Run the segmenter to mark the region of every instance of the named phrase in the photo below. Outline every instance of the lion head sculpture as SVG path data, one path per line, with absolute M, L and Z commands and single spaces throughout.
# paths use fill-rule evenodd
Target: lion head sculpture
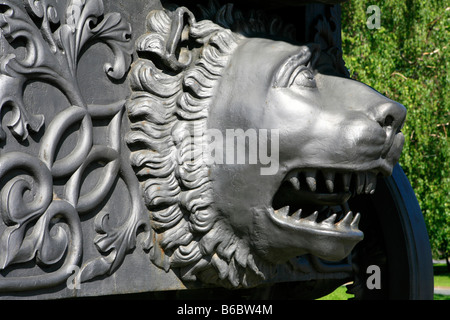
M 404 139 L 400 131 L 406 115 L 405 108 L 363 84 L 340 75 L 336 62 L 316 44 L 298 45 L 290 35 L 292 30 L 275 19 L 271 20 L 256 14 L 248 19 L 228 5 L 222 7 L 212 6 L 202 9 L 204 18 L 198 21 L 188 9 L 181 7 L 173 11 L 161 10 L 152 11 L 147 18 L 147 32 L 136 41 L 140 58 L 133 65 L 130 75 L 132 94 L 127 105 L 132 127 L 126 138 L 131 150 L 131 161 L 140 180 L 154 232 L 151 260 L 165 270 L 176 269 L 183 280 L 197 280 L 227 287 L 249 287 L 269 278 L 277 264 L 282 264 L 297 256 L 308 254 L 327 260 L 336 261 L 345 258 L 364 235 L 358 228 L 359 214 L 353 215 L 345 203 L 353 195 L 374 192 L 377 175 L 390 175 L 400 155 Z M 277 130 L 277 171 L 269 175 L 261 175 L 262 164 L 241 164 L 207 163 L 199 156 L 204 150 L 204 133 L 210 128 L 225 134 L 227 129 Z

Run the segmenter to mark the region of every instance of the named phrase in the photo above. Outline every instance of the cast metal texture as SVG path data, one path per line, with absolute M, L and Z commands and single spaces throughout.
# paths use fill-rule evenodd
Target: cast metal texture
M 2 152 L 0 159 L 0 176 L 2 180 L 2 219 L 6 227 L 0 236 L 0 268 L 5 271 L 11 266 L 33 261 L 40 266 L 57 266 L 53 272 L 22 277 L 11 276 L 1 277 L 0 292 L 33 290 L 54 286 L 66 281 L 78 265 L 80 270 L 76 275 L 76 282 L 83 282 L 98 276 L 110 274 L 122 263 L 126 254 L 136 246 L 136 230 L 141 227 L 150 231 L 148 219 L 142 206 L 141 193 L 137 187 L 135 175 L 127 161 L 122 158 L 122 145 L 121 130 L 125 101 L 121 99 L 104 105 L 88 103 L 80 90 L 78 74 L 78 65 L 82 56 L 93 43 L 104 43 L 113 55 L 111 60 L 105 61 L 102 67 L 109 81 L 119 80 L 125 76 L 132 59 L 131 26 L 117 13 L 105 13 L 102 0 L 74 1 L 68 2 L 62 17 L 57 13 L 55 1 L 29 1 L 24 6 L 7 1 L 0 1 L 1 15 L 2 45 L 0 78 L 1 108 L 10 108 L 11 115 L 6 121 L 7 128 L 0 128 L 0 138 L 3 142 L 6 138 L 5 130 L 10 130 L 11 134 L 8 138 L 25 143 L 30 134 L 43 132 L 35 155 L 20 151 Z M 118 180 L 124 181 L 129 197 L 126 216 L 119 226 L 108 226 L 109 210 L 100 211 L 91 222 L 96 234 L 94 242 L 98 252 L 98 257 L 80 264 L 83 253 L 83 232 L 80 219 L 97 207 L 109 197 Z M 44 83 L 58 90 L 65 97 L 66 107 L 47 122 L 41 114 L 35 114 L 33 106 L 26 106 L 24 100 L 26 86 L 34 82 Z M 58 156 L 62 141 L 72 126 L 78 126 L 76 140 L 65 144 L 72 148 L 62 156 Z M 81 191 L 82 184 L 92 173 L 92 164 L 101 167 L 101 172 L 91 190 Z M 101 138 L 96 137 L 93 122 L 102 120 L 106 128 Z M 149 246 L 149 231 L 141 243 L 144 249 Z M 19 56 L 17 48 L 22 45 L 25 49 L 23 56 Z M 61 191 L 54 190 L 57 183 Z
M 124 1 L 80 0 L 0 1 L 0 293 L 3 297 L 56 298 L 131 293 L 205 287 L 248 288 L 290 281 L 307 284 L 296 297 L 315 298 L 350 280 L 355 280 L 352 289 L 358 299 L 367 297 L 362 267 L 372 258 L 383 267 L 386 250 L 380 243 L 380 233 L 398 233 L 394 222 L 386 222 L 380 232 L 373 211 L 365 205 L 377 197 L 376 184 L 389 187 L 388 196 L 402 200 L 390 176 L 399 158 L 403 143 L 402 128 L 407 109 L 363 84 L 349 78 L 340 52 L 339 6 L 306 5 L 305 37 L 299 42 L 294 26 L 257 10 L 239 10 L 232 4 L 219 5 L 215 2 L 195 8 L 169 5 L 165 9 L 159 1 L 133 0 L 133 6 L 123 10 Z M 230 129 L 245 132 L 278 132 L 276 170 L 267 172 L 267 163 L 230 163 L 203 161 L 208 131 L 224 137 Z M 414 262 L 394 268 L 399 274 L 406 268 L 421 272 L 421 251 L 427 251 L 422 225 L 416 223 L 405 232 Z M 417 291 L 428 279 L 416 281 L 410 272 L 410 297 L 423 298 Z M 408 211 L 400 208 L 403 224 L 409 225 Z M 367 247 L 376 253 L 366 259 Z

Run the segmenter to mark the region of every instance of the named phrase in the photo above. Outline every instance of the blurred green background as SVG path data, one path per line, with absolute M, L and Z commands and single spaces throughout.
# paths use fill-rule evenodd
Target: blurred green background
M 441 0 L 416 0 L 396 1 L 350 0 L 342 5 L 342 36 L 344 59 L 352 77 L 371 86 L 386 96 L 403 104 L 408 110 L 407 122 L 402 130 L 406 139 L 400 163 L 408 178 L 415 192 L 423 213 L 430 239 L 434 258 L 448 261 L 450 254 L 450 160 L 449 137 L 450 132 L 449 79 L 449 42 L 450 2 Z M 366 22 L 372 22 L 374 11 L 366 12 L 370 5 L 377 5 L 380 10 L 380 21 L 379 28 L 370 29 Z

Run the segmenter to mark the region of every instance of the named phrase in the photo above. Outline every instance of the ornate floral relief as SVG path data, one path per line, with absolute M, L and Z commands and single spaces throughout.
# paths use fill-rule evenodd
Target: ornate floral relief
M 91 44 L 100 42 L 107 45 L 114 55 L 114 60 L 105 62 L 104 71 L 111 80 L 124 78 L 131 62 L 133 47 L 131 39 L 131 26 L 117 13 L 105 13 L 102 0 L 72 0 L 67 3 L 65 15 L 61 18 L 57 14 L 57 2 L 52 0 L 26 1 L 23 7 L 4 0 L 0 2 L 0 108 L 11 107 L 11 115 L 6 125 L 17 140 L 22 141 L 35 132 L 44 131 L 36 155 L 14 152 L 3 153 L 0 159 L 0 179 L 6 180 L 1 189 L 1 217 L 6 227 L 0 237 L 0 269 L 4 270 L 13 265 L 16 269 L 22 263 L 33 261 L 40 266 L 60 265 L 57 271 L 38 276 L 18 277 L 0 276 L 0 292 L 21 291 L 54 286 L 64 281 L 71 275 L 74 265 L 82 268 L 76 277 L 80 283 L 98 276 L 112 273 L 119 267 L 127 253 L 136 246 L 136 235 L 138 228 L 149 230 L 141 201 L 141 193 L 132 168 L 121 157 L 121 125 L 124 112 L 125 101 L 119 101 L 106 105 L 93 105 L 86 103 L 78 84 L 77 70 L 80 57 Z M 81 265 L 83 236 L 79 217 L 99 206 L 108 196 L 119 177 L 129 190 L 130 208 L 126 221 L 116 228 L 107 225 L 108 217 L 115 212 L 100 211 L 95 218 L 95 245 L 99 253 L 98 257 Z M 54 116 L 44 130 L 44 115 L 32 114 L 36 106 L 24 104 L 24 90 L 30 80 L 46 83 L 60 90 L 68 100 L 68 106 Z M 74 124 L 79 124 L 78 139 L 71 152 L 64 157 L 58 158 L 58 146 L 62 143 L 65 132 Z M 81 194 L 82 178 L 91 173 L 86 169 L 92 164 L 99 164 L 103 170 L 93 190 Z M 93 123 L 95 119 L 109 120 L 107 138 L 100 144 L 95 144 Z M 63 195 L 57 196 L 53 186 L 55 178 L 65 182 Z M 25 56 L 16 54 L 17 45 L 25 48 Z M 148 231 L 142 245 L 148 249 L 150 236 Z M 6 139 L 5 129 L 0 127 L 0 141 Z

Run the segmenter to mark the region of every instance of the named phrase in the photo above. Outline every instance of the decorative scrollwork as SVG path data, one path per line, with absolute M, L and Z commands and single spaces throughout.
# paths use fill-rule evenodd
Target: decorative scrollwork
M 4 268 L 15 261 L 20 254 L 21 246 L 21 239 L 23 239 L 28 223 L 45 212 L 52 200 L 52 178 L 50 173 L 43 163 L 34 157 L 24 154 L 16 152 L 11 152 L 1 157 L 0 162 L 0 177 L 2 178 L 9 172 L 19 169 L 24 170 L 34 177 L 35 195 L 33 201 L 26 201 L 23 196 L 25 191 L 31 189 L 30 183 L 22 177 L 18 177 L 10 180 L 4 187 L 1 193 L 2 207 L 2 217 L 7 227 L 0 239 L 1 252 L 0 259 L 0 267 Z
M 23 8 L 7 0 L 0 0 L 0 40 L 4 45 L 0 46 L 0 109 L 6 106 L 11 108 L 12 114 L 7 125 L 14 137 L 20 141 L 26 140 L 29 134 L 43 130 L 44 116 L 32 114 L 36 106 L 25 106 L 24 91 L 30 81 L 46 83 L 60 90 L 68 100 L 68 106 L 53 117 L 45 129 L 36 155 L 14 152 L 4 153 L 0 159 L 1 216 L 5 227 L 0 237 L 0 270 L 32 261 L 41 266 L 54 265 L 64 260 L 58 270 L 38 276 L 24 277 L 0 276 L 0 292 L 21 291 L 54 286 L 66 280 L 72 273 L 74 264 L 82 268 L 77 281 L 86 281 L 100 275 L 114 272 L 123 261 L 126 254 L 136 246 L 137 230 L 142 227 L 148 234 L 151 229 L 148 225 L 136 176 L 127 161 L 121 160 L 121 127 L 126 101 L 119 101 L 106 105 L 94 105 L 86 103 L 77 81 L 78 61 L 89 45 L 100 42 L 107 45 L 114 56 L 114 60 L 106 62 L 103 69 L 110 79 L 122 79 L 130 66 L 132 55 L 131 26 L 117 13 L 104 13 L 102 0 L 74 0 L 68 1 L 64 17 L 57 16 L 57 2 L 50 0 L 33 1 L 27 0 Z M 129 191 L 130 211 L 125 222 L 115 228 L 108 225 L 107 220 L 114 212 L 100 211 L 94 222 L 97 236 L 94 240 L 100 256 L 81 265 L 83 235 L 79 216 L 90 212 L 106 201 L 118 179 L 122 179 Z M 72 125 L 79 125 L 77 142 L 66 157 L 58 157 L 59 149 L 65 134 Z M 83 177 L 92 173 L 86 169 L 93 164 L 102 165 L 102 174 L 92 178 L 96 180 L 95 187 L 89 192 L 82 192 Z M 95 144 L 93 123 L 95 119 L 108 120 L 108 132 L 105 141 Z M 55 178 L 64 182 L 64 193 L 57 197 L 54 187 Z M 150 247 L 150 233 L 142 242 L 145 249 Z M 0 123 L 0 141 L 4 141 L 7 136 Z M 16 54 L 17 46 L 25 48 L 25 54 Z

